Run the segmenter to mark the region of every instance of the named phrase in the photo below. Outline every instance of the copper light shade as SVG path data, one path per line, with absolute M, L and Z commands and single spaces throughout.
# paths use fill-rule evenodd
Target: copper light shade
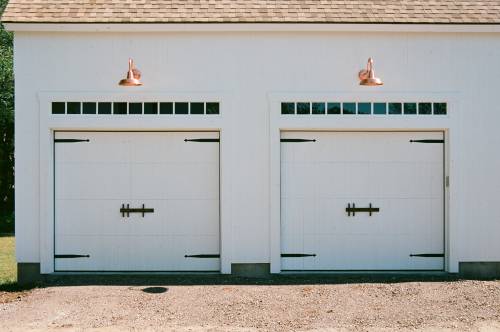
M 134 66 L 133 60 L 129 57 L 129 69 L 127 73 L 127 78 L 120 80 L 119 85 L 122 86 L 139 86 L 143 85 L 141 81 L 140 80 L 141 76 L 141 72 L 137 69 Z
M 369 57 L 368 61 L 367 68 L 360 71 L 358 75 L 360 80 L 360 85 L 365 86 L 379 86 L 383 85 L 383 83 L 381 79 L 377 77 L 375 77 L 375 74 L 373 68 L 373 59 Z

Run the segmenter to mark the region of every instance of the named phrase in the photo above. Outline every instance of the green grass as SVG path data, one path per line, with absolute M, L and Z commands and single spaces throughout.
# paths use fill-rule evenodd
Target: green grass
M 14 236 L 4 236 L 0 235 L 0 286 L 5 286 L 15 284 L 17 279 L 17 268 L 15 256 L 15 240 Z
M 15 237 L 12 235 L 0 235 L 0 295 L 2 295 L 2 292 L 7 292 L 7 298 L 10 296 L 18 296 L 26 291 L 38 286 L 39 285 L 34 283 L 30 284 L 20 285 L 17 282 L 17 265 L 15 255 Z M 0 303 L 2 303 L 2 297 L 0 296 Z M 5 293 L 4 294 L 3 300 L 5 300 Z

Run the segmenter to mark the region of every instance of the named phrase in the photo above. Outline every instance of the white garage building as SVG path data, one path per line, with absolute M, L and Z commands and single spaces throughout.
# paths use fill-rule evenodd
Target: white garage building
M 16 235 L 20 281 L 27 281 L 45 274 L 73 272 L 210 272 L 252 274 L 312 271 L 438 271 L 482 275 L 500 275 L 500 133 L 500 105 L 498 97 L 500 70 L 500 1 L 346 1 L 112 0 L 11 0 L 1 21 L 15 34 L 16 122 Z M 372 56 L 376 74 L 357 76 Z M 128 58 L 132 58 L 142 74 L 132 67 L 126 81 Z

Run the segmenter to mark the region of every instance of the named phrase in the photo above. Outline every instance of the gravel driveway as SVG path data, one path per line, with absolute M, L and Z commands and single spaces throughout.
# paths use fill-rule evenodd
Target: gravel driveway
M 485 281 L 457 280 L 448 278 L 368 277 L 280 277 L 267 280 L 250 280 L 227 277 L 169 277 L 147 278 L 110 276 L 88 279 L 67 279 L 54 281 L 44 287 L 32 290 L 28 295 L 0 305 L 0 330 L 65 330 L 102 329 L 106 331 L 141 330 L 212 331 L 224 331 L 353 330 L 439 330 L 443 329 L 466 330 L 500 331 L 500 281 Z

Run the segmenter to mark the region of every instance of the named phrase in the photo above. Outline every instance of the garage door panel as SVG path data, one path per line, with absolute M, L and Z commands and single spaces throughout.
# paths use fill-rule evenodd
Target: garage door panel
M 430 144 L 410 143 L 409 140 L 416 140 L 433 139 L 442 140 L 444 136 L 442 132 L 336 132 L 337 137 L 333 140 L 330 132 L 282 132 L 282 138 L 293 138 L 316 139 L 315 143 L 296 143 L 282 144 L 282 162 L 308 162 L 313 158 L 319 162 L 341 162 L 347 160 L 354 162 L 362 162 L 366 161 L 375 162 L 397 161 L 404 162 L 412 162 L 420 160 L 429 160 L 437 153 L 442 153 L 442 145 L 438 144 Z M 361 153 L 351 147 L 368 141 L 382 148 L 378 148 L 364 151 Z M 381 152 L 388 150 L 395 152 L 390 156 Z M 408 153 L 409 150 L 417 152 L 415 153 Z M 331 151 L 336 151 L 336 154 L 332 154 Z
M 285 214 L 287 219 L 287 223 L 283 225 L 283 229 L 288 234 L 302 234 L 305 232 L 310 231 L 308 225 L 314 223 L 314 218 L 316 202 L 310 199 L 294 198 L 288 199 L 282 199 L 282 204 L 287 207 Z
M 160 137 L 155 133 L 144 133 L 143 137 L 140 142 L 132 142 L 131 147 L 131 160 L 140 160 L 145 163 L 169 163 L 173 162 L 186 163 L 218 163 L 218 155 L 219 145 L 211 143 L 202 144 L 195 142 L 186 142 L 185 139 L 219 139 L 219 133 L 215 132 L 171 132 L 168 137 Z M 176 156 L 175 161 L 170 157 L 174 155 Z
M 443 268 L 443 258 L 415 257 L 411 257 L 409 265 L 408 270 L 442 270 Z
M 430 258 L 434 261 L 410 258 L 406 251 L 400 253 L 396 248 L 407 245 L 410 238 L 409 236 L 402 236 L 395 238 L 388 238 L 384 236 L 375 236 L 368 234 L 354 234 L 345 236 L 326 235 L 312 236 L 306 236 L 304 240 L 304 251 L 309 252 L 314 252 L 316 256 L 303 259 L 304 270 L 403 270 L 426 269 L 442 269 L 442 263 L 439 258 Z M 323 246 L 322 243 L 331 243 L 329 247 Z M 325 269 L 325 266 L 331 266 L 336 268 L 329 268 Z M 390 261 L 386 258 L 390 256 Z M 353 257 L 358 257 L 354 261 Z
M 93 235 L 99 233 L 105 235 L 129 233 L 129 226 L 124 222 L 119 212 L 119 209 L 124 200 L 120 199 L 116 200 L 86 199 L 66 199 L 64 200 L 58 200 L 58 206 L 56 209 L 56 237 L 59 235 Z
M 376 188 L 372 185 L 370 169 L 365 163 L 353 162 L 321 162 L 317 163 L 310 163 L 315 165 L 314 177 L 321 176 L 322 181 L 310 181 L 317 185 L 316 190 L 317 194 L 323 197 L 361 197 L 371 195 Z
M 302 163 L 295 163 L 297 164 L 289 163 L 284 163 L 282 169 L 282 181 L 283 183 L 282 194 L 284 198 L 288 198 L 307 197 L 315 193 L 315 189 L 314 176 L 315 166 L 309 163 Z
M 282 258 L 281 263 L 281 269 L 284 271 L 296 271 L 305 270 L 304 260 L 306 260 L 303 258 Z
M 403 163 L 399 162 L 394 162 L 388 163 L 381 163 L 377 165 L 372 165 L 372 176 L 384 176 L 384 181 L 382 182 L 377 181 L 381 195 L 385 197 L 398 198 L 414 197 L 419 195 L 424 195 L 429 194 L 429 189 L 427 184 L 428 180 L 420 181 L 415 181 L 419 172 L 419 165 L 408 162 Z
M 183 257 L 188 253 L 209 250 L 218 254 L 218 247 L 213 237 L 179 236 L 115 236 L 111 237 L 99 235 L 90 237 L 82 236 L 65 236 L 60 238 L 60 244 L 69 250 L 83 254 L 87 254 L 91 257 L 77 258 L 55 258 L 56 270 L 61 271 L 67 270 L 76 271 L 181 271 L 197 271 L 219 271 L 219 259 L 190 259 Z M 128 257 L 127 261 L 120 258 L 124 256 Z
M 217 236 L 219 233 L 219 217 L 219 211 L 218 200 L 168 200 L 165 205 L 165 212 L 161 214 L 165 223 L 168 225 L 168 233 L 175 235 L 206 235 Z
M 220 258 L 196 259 L 185 258 L 186 254 L 219 255 L 219 185 L 218 142 L 184 142 L 185 138 L 218 138 L 218 133 L 122 132 L 107 132 L 67 133 L 56 133 L 56 138 L 70 138 L 85 135 L 91 142 L 82 150 L 83 143 L 56 143 L 56 178 L 55 255 L 89 255 L 90 257 L 55 258 L 56 271 L 218 271 L 220 267 Z M 153 212 L 123 214 L 119 212 L 123 204 L 132 208 L 152 208 Z M 69 149 L 70 145 L 80 148 L 80 155 Z M 112 151 L 119 146 L 119 153 Z
M 426 253 L 439 254 L 444 253 L 443 143 L 410 143 L 411 140 L 443 139 L 443 133 L 423 132 L 283 132 L 282 138 L 296 138 L 317 139 L 311 143 L 282 143 L 282 240 L 284 244 L 282 250 L 293 250 L 300 253 L 315 253 L 315 258 L 282 258 L 282 269 L 327 270 L 384 270 L 443 269 L 444 258 L 438 257 L 417 259 L 409 255 Z M 348 216 L 345 209 L 349 203 L 361 207 L 377 207 L 380 211 L 371 213 L 357 212 L 355 216 Z M 291 199 L 291 197 L 301 197 L 300 201 Z
M 110 163 L 89 162 L 85 163 L 56 163 L 55 170 L 57 174 L 64 174 L 64 177 L 56 177 L 55 186 L 56 199 L 113 199 L 118 198 L 125 199 L 130 197 L 130 184 L 129 180 L 131 168 L 129 164 L 123 163 Z
M 143 202 L 147 208 L 154 208 L 154 214 L 146 213 L 144 217 L 140 214 L 131 213 L 129 217 L 123 217 L 119 211 L 123 200 L 60 200 L 61 207 L 56 211 L 57 229 L 56 235 L 125 235 L 129 234 L 150 235 L 165 234 L 182 235 L 191 234 L 200 235 L 204 234 L 215 235 L 219 234 L 218 221 L 218 200 L 128 200 L 130 207 L 141 207 Z M 76 215 L 75 211 L 83 211 Z
M 135 163 L 131 165 L 131 171 L 134 175 L 131 180 L 131 189 L 133 197 L 145 199 L 217 199 L 219 194 L 218 187 L 218 177 L 219 171 L 217 163 L 176 163 Z
M 385 177 L 383 182 L 378 183 L 380 193 L 386 197 L 399 198 L 415 198 L 442 197 L 443 186 L 442 185 L 442 163 L 429 163 L 421 162 L 409 163 L 407 162 L 403 163 L 396 162 L 392 163 L 384 163 L 372 164 L 371 169 L 372 176 L 380 176 L 380 174 L 391 175 Z
M 294 233 L 287 233 L 287 235 L 282 243 L 282 254 L 304 254 L 304 234 L 301 232 L 296 232 Z M 303 259 L 298 257 L 288 258 L 284 257 L 282 260 L 282 270 L 299 270 L 303 269 Z
M 315 164 L 283 165 L 283 191 L 285 196 L 300 197 L 317 194 L 323 197 L 339 196 L 346 197 L 379 196 L 401 198 L 402 193 L 407 197 L 419 197 L 440 196 L 443 189 L 438 176 L 433 175 L 438 171 L 442 175 L 441 165 L 423 163 L 419 164 L 403 163 L 322 163 Z M 383 183 L 371 180 L 381 174 L 394 174 Z M 321 176 L 322 181 L 318 182 L 314 181 L 314 177 Z
M 341 163 L 327 162 L 319 162 L 316 167 L 316 171 L 315 174 L 321 174 L 323 181 L 318 182 L 316 189 L 318 195 L 322 198 L 334 198 L 334 196 L 344 193 L 349 189 L 349 185 L 346 181 L 342 181 L 349 175 L 346 174 L 347 166 Z M 332 191 L 332 188 L 336 188 L 336 191 Z M 300 173 L 296 176 L 300 177 Z
M 56 271 L 145 271 L 219 271 L 219 258 L 186 258 L 185 255 L 194 254 L 219 254 L 218 234 L 212 235 L 124 235 L 104 235 L 100 234 L 87 236 L 77 235 L 59 235 L 56 254 L 63 254 L 91 255 L 87 258 L 55 258 L 55 264 Z
M 185 258 L 181 262 L 184 269 L 188 270 L 191 266 L 198 269 L 219 270 L 219 259 L 209 258 L 185 257 L 187 255 L 211 255 L 218 254 L 220 250 L 218 239 L 218 236 L 186 236 L 184 237 L 176 237 L 177 242 L 174 242 L 177 251 Z
M 310 157 L 316 155 L 316 146 L 312 146 L 312 143 L 292 143 L 288 144 L 282 144 L 281 151 L 281 159 L 283 163 L 295 163 L 308 162 Z M 285 139 L 301 138 L 302 139 L 316 139 L 317 137 L 314 133 L 304 132 L 283 132 L 281 137 Z
M 357 198 L 356 201 L 356 206 L 361 207 L 368 207 L 371 202 L 373 207 L 379 208 L 381 212 L 374 212 L 371 217 L 366 213 L 358 213 L 354 216 L 348 216 L 345 210 L 347 206 L 353 200 L 339 199 L 321 199 L 316 217 L 317 221 L 316 229 L 318 234 L 374 234 L 378 233 L 389 234 L 397 233 L 399 229 L 392 227 L 386 227 L 385 222 L 390 215 L 389 208 L 390 201 L 381 199 L 378 200 L 362 199 Z
M 112 133 L 100 133 L 96 136 L 94 133 L 82 132 L 55 132 L 55 139 L 78 139 L 89 140 L 88 142 L 68 143 L 55 143 L 55 152 L 57 156 L 57 161 L 63 163 L 86 163 L 90 160 L 97 160 L 102 163 L 127 163 L 130 159 L 130 138 L 123 136 L 118 138 Z

